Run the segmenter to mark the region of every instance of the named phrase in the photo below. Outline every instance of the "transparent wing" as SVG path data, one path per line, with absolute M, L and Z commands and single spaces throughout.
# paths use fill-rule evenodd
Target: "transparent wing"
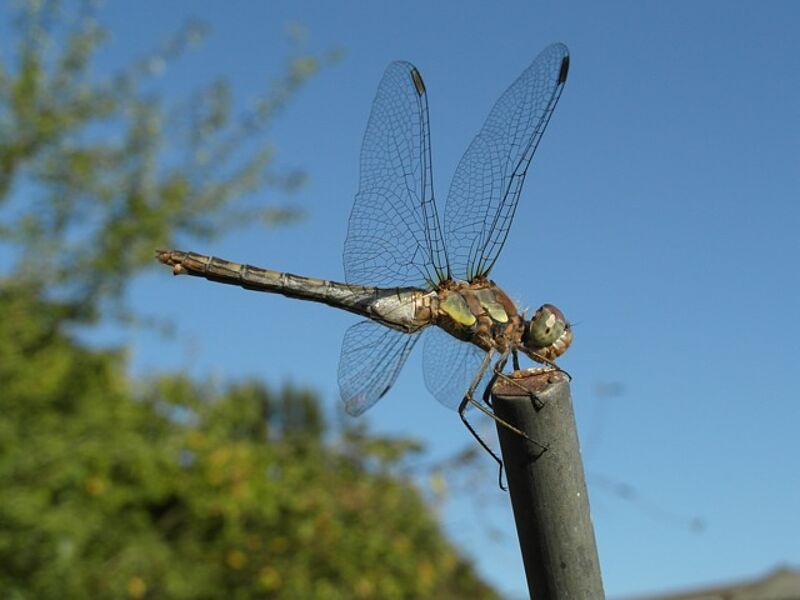
M 450 187 L 444 214 L 444 229 L 450 266 L 454 277 L 470 281 L 479 276 L 487 275 L 493 266 L 504 244 L 518 203 L 521 188 L 530 162 L 565 84 L 569 62 L 568 49 L 562 44 L 554 44 L 544 49 L 532 63 L 504 93 L 493 107 L 483 127 L 471 144 L 458 165 Z
M 377 90 L 361 150 L 359 190 L 351 213 L 344 252 L 346 282 L 383 287 L 433 285 L 446 276 L 446 257 L 433 194 L 431 166 L 427 95 L 420 75 L 414 66 L 406 62 L 394 62 L 387 68 Z
M 348 414 L 355 416 L 360 415 L 377 402 L 392 386 L 414 345 L 419 338 L 419 333 L 408 334 L 393 330 L 371 321 L 364 320 L 349 328 L 344 337 L 340 359 L 338 377 L 341 396 Z
M 427 388 L 438 401 L 452 409 L 457 409 L 465 394 L 473 378 L 478 370 L 486 353 L 472 344 L 460 341 L 438 328 L 431 328 L 426 335 L 423 353 L 424 377 Z M 476 399 L 480 401 L 482 395 L 491 378 L 492 370 L 488 369 L 477 389 Z

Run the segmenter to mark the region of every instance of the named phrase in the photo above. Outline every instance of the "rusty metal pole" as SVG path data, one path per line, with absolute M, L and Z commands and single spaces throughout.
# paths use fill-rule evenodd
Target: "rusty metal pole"
M 534 374 L 522 371 L 511 374 L 518 386 L 499 379 L 493 389 L 492 400 L 495 413 L 501 418 L 515 425 L 547 449 L 535 445 L 501 425 L 497 427 L 530 595 L 535 600 L 600 600 L 605 599 L 573 411 L 568 378 L 561 372 Z

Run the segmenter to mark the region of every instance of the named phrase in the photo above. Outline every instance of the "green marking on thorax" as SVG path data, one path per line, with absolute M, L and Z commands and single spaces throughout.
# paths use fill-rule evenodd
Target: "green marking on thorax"
M 443 311 L 455 321 L 460 324 L 466 326 L 471 326 L 476 322 L 476 318 L 469 309 L 463 297 L 457 293 L 450 293 L 445 296 L 444 300 L 440 302 L 439 308 Z
M 474 292 L 481 305 L 489 314 L 494 321 L 501 323 L 507 323 L 509 319 L 508 315 L 503 305 L 496 301 L 495 297 L 492 291 L 487 289 L 481 289 Z

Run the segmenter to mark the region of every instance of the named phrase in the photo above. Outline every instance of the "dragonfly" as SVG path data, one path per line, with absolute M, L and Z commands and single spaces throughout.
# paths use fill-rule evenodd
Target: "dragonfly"
M 517 371 L 521 354 L 551 369 L 573 341 L 572 327 L 558 307 L 545 303 L 529 317 L 488 277 L 503 248 L 515 214 L 528 168 L 564 87 L 569 67 L 568 47 L 557 42 L 545 48 L 500 97 L 456 168 L 441 218 L 434 195 L 429 124 L 428 94 L 419 70 L 407 61 L 391 62 L 378 86 L 361 149 L 359 187 L 350 215 L 343 255 L 345 283 L 306 277 L 185 251 L 157 250 L 156 257 L 176 274 L 186 274 L 240 287 L 325 304 L 364 317 L 346 331 L 340 355 L 338 381 L 346 413 L 359 416 L 387 394 L 416 344 L 425 336 L 423 368 L 426 386 L 436 399 L 457 411 L 470 432 L 503 468 L 500 460 L 479 436 L 466 418 L 466 409 L 472 405 L 524 437 L 521 431 L 492 413 L 490 391 L 497 378 L 502 376 L 510 356 Z

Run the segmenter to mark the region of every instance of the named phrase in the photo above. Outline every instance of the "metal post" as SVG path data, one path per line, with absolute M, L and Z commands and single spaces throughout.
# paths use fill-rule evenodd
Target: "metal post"
M 537 446 L 499 424 L 497 428 L 531 598 L 538 600 L 603 600 L 604 595 L 575 423 L 568 378 L 561 372 L 534 374 L 523 371 L 511 374 L 518 386 L 499 379 L 494 387 L 492 397 L 494 412 L 501 418 L 515 425 L 543 447 Z

